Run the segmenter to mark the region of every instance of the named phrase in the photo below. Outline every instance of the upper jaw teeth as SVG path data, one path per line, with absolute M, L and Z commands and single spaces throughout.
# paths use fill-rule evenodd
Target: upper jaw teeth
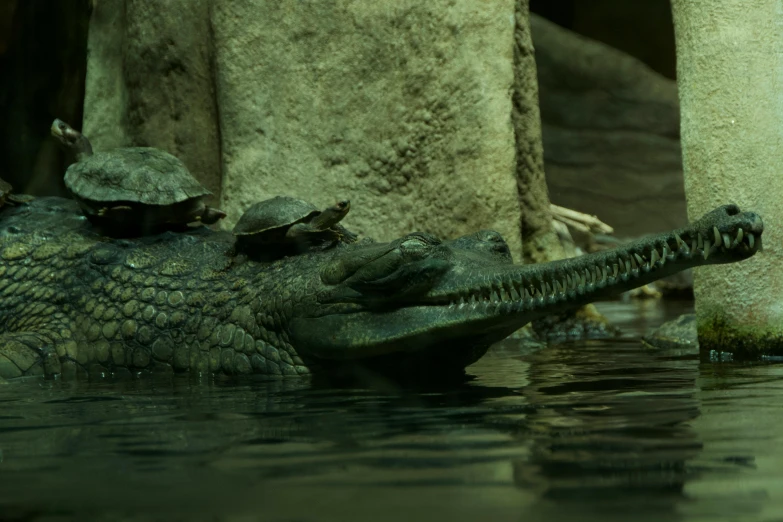
M 469 307 L 498 305 L 498 313 L 510 312 L 518 305 L 526 307 L 539 307 L 549 303 L 563 301 L 576 295 L 581 295 L 620 281 L 626 281 L 664 266 L 668 262 L 689 259 L 699 254 L 706 259 L 717 251 L 735 249 L 741 246 L 753 250 L 756 245 L 755 235 L 738 227 L 733 239 L 731 234 L 713 227 L 709 234 L 696 234 L 685 239 L 674 233 L 674 241 L 665 241 L 645 251 L 614 254 L 592 266 L 584 266 L 577 270 L 524 281 L 507 280 L 489 287 L 450 298 L 450 306 Z

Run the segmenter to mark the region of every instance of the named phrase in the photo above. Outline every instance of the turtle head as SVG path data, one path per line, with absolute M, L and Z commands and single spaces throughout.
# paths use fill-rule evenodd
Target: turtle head
M 342 200 L 323 210 L 320 215 L 313 219 L 313 225 L 317 228 L 324 229 L 329 228 L 337 224 L 346 216 L 350 209 L 350 200 Z
M 337 223 L 342 220 L 351 208 L 351 204 L 350 200 L 345 199 L 344 201 L 339 201 L 330 207 L 327 207 L 323 212 L 328 220 L 333 223 Z
M 81 133 L 70 126 L 70 125 L 59 119 L 55 119 L 51 126 L 50 130 L 53 137 L 57 139 L 66 149 L 70 150 L 75 154 L 77 161 L 92 155 L 93 151 L 89 140 Z
M 350 200 L 344 200 L 336 202 L 336 204 L 326 210 L 332 212 L 338 215 L 342 218 L 349 212 L 351 207 Z

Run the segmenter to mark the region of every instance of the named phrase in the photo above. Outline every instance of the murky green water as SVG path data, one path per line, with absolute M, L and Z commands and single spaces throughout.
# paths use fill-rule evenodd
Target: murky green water
M 340 389 L 295 382 L 202 384 L 189 379 L 65 384 L 35 381 L 0 384 L 0 520 L 155 520 L 224 521 L 431 520 L 556 521 L 783 520 L 783 365 L 700 364 L 695 354 L 646 350 L 637 340 L 641 332 L 684 310 L 653 303 L 610 304 L 600 307 L 628 332 L 619 341 L 575 343 L 523 354 L 508 340 L 468 370 L 473 380 L 441 389 L 402 388 L 390 382 Z

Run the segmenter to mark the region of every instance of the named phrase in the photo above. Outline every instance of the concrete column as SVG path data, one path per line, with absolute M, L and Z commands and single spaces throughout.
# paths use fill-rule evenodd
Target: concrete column
M 783 352 L 783 193 L 783 12 L 783 2 L 779 0 L 672 0 L 678 63 L 677 72 L 682 115 L 681 130 L 685 184 L 690 219 L 697 218 L 712 207 L 734 201 L 742 208 L 757 211 L 765 220 L 764 251 L 744 263 L 697 269 L 695 277 L 696 308 L 702 353 L 716 348 L 752 356 L 760 353 Z

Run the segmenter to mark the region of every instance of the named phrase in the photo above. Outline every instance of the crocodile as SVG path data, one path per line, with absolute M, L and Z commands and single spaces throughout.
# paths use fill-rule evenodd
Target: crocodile
M 266 262 L 231 257 L 233 236 L 206 227 L 139 238 L 111 239 L 98 234 L 71 199 L 39 198 L 27 204 L 0 211 L 0 376 L 46 375 L 66 378 L 161 372 L 196 372 L 203 374 L 298 376 L 334 371 L 348 366 L 390 373 L 437 375 L 463 371 L 485 353 L 488 347 L 533 320 L 620 293 L 687 268 L 739 261 L 753 256 L 761 247 L 762 219 L 754 212 L 742 212 L 735 204 L 718 207 L 690 225 L 671 232 L 650 236 L 615 249 L 542 264 L 515 265 L 505 240 L 495 231 L 483 230 L 451 240 L 441 240 L 427 233 L 412 233 L 389 242 L 361 241 Z

